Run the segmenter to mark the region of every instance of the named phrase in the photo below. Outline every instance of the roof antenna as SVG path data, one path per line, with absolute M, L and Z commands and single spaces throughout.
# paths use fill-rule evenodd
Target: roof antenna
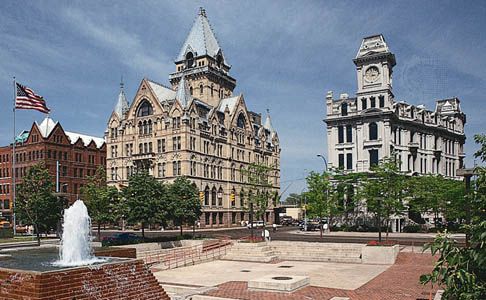
M 124 86 L 123 79 L 123 75 L 121 75 L 120 87 L 122 90 Z

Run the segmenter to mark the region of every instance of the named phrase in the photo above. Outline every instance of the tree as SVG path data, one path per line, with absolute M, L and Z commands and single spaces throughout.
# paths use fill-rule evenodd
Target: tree
M 266 211 L 271 204 L 276 204 L 279 195 L 271 190 L 272 186 L 269 180 L 269 175 L 272 169 L 270 167 L 260 164 L 252 163 L 245 169 L 243 171 L 247 179 L 248 192 L 242 196 L 246 197 L 246 203 L 243 203 L 246 209 L 250 211 L 250 215 L 253 214 L 258 220 L 263 219 Z M 253 226 L 251 226 L 251 235 L 253 239 Z M 251 216 L 249 221 L 253 221 Z
M 180 234 L 183 235 L 183 224 L 190 224 L 194 226 L 194 224 L 199 218 L 202 212 L 201 205 L 198 195 L 198 190 L 195 184 L 185 177 L 177 177 L 176 179 L 168 188 L 171 201 L 170 204 L 170 217 L 174 220 L 175 224 L 180 226 Z
M 90 216 L 97 224 L 97 230 L 98 240 L 101 240 L 101 225 L 107 223 L 116 221 L 118 219 L 117 210 L 119 203 L 119 195 L 118 190 L 114 187 L 108 187 L 106 183 L 106 175 L 104 167 L 100 166 L 96 171 L 94 176 L 88 178 L 88 182 L 81 190 L 82 199 L 86 204 Z
M 374 213 L 378 220 L 379 234 L 380 240 L 381 238 L 382 217 L 385 221 L 386 227 L 386 240 L 388 238 L 391 216 L 402 213 L 404 209 L 403 201 L 405 197 L 405 184 L 406 178 L 400 171 L 398 161 L 394 156 L 390 158 L 385 158 L 377 165 L 371 168 L 372 173 L 367 178 L 363 179 L 362 189 L 361 190 L 360 195 L 366 202 L 368 211 Z
M 145 225 L 157 222 L 165 223 L 169 214 L 168 210 L 169 206 L 167 188 L 164 184 L 159 182 L 152 176 L 145 172 L 139 172 L 129 177 L 129 185 L 122 190 L 122 194 L 125 199 L 125 203 L 127 211 L 127 220 L 130 222 L 136 223 L 140 222 L 142 226 L 142 237 L 145 238 L 144 231 Z
M 457 244 L 446 232 L 436 237 L 433 243 L 425 247 L 431 249 L 432 255 L 438 254 L 439 258 L 435 264 L 431 273 L 422 275 L 419 280 L 423 284 L 431 283 L 445 286 L 444 291 L 443 298 L 451 300 L 474 299 L 486 299 L 486 213 L 485 209 L 486 205 L 486 168 L 482 166 L 474 168 L 477 175 L 474 190 L 466 194 L 465 200 L 471 211 L 470 224 L 462 225 L 467 235 L 471 237 L 471 242 L 464 247 Z M 483 163 L 486 161 L 486 135 L 476 135 L 474 138 L 476 143 L 481 147 L 474 155 L 481 159 Z
M 281 203 L 287 205 L 292 205 L 301 206 L 303 197 L 302 194 L 290 193 L 285 200 Z
M 434 223 L 435 227 L 439 227 L 442 224 L 437 224 L 436 222 L 441 214 L 446 216 L 448 219 L 463 218 L 464 216 L 464 209 L 460 208 L 463 205 L 464 193 L 463 185 L 460 181 L 448 179 L 440 175 L 425 175 L 423 176 L 416 176 L 409 179 L 408 184 L 408 188 L 410 199 L 409 205 L 411 210 L 420 213 L 426 213 L 430 211 L 434 213 Z
M 323 216 L 329 217 L 329 224 L 332 220 L 332 216 L 336 215 L 339 210 L 337 201 L 337 197 L 335 197 L 333 187 L 329 179 L 329 174 L 325 173 L 319 174 L 321 173 L 311 172 L 306 178 L 308 191 L 306 193 L 307 202 L 308 206 L 304 208 L 307 210 L 306 214 L 311 217 L 317 217 L 322 220 Z M 321 234 L 322 232 L 322 226 L 321 228 Z
M 23 177 L 22 184 L 18 185 L 16 199 L 16 213 L 20 220 L 33 225 L 37 236 L 38 245 L 40 245 L 40 233 L 48 231 L 56 227 L 57 223 L 61 218 L 63 206 L 61 202 L 52 193 L 54 185 L 48 171 L 43 164 L 38 164 L 29 168 L 26 176 Z

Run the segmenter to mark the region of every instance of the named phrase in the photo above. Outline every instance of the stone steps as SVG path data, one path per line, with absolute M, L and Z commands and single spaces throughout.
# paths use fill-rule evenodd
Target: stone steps
M 266 243 L 237 243 L 221 258 L 226 260 L 243 261 L 259 262 L 263 262 L 267 263 L 278 259 L 277 253 Z

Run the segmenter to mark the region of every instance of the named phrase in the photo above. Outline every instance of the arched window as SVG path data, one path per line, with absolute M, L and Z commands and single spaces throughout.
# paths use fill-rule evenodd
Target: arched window
M 151 115 L 153 114 L 153 109 L 151 105 L 147 100 L 143 100 L 139 107 L 137 111 L 137 116 L 140 117 Z
M 245 128 L 245 125 L 246 121 L 243 113 L 240 113 L 237 120 L 237 127 L 241 128 Z
M 151 134 L 152 132 L 152 122 L 150 119 L 148 122 L 148 134 Z
M 193 87 L 190 87 L 190 95 L 193 95 Z
M 204 193 L 204 205 L 209 206 L 209 197 L 210 191 L 208 186 L 206 186 Z
M 217 202 L 217 194 L 216 189 L 217 188 L 213 187 L 211 193 L 211 202 L 212 206 L 216 206 Z
M 218 191 L 218 204 L 219 206 L 223 206 L 223 190 L 221 186 Z
M 348 114 L 348 104 L 345 102 L 344 101 L 341 105 L 341 115 L 343 116 L 347 116 Z
M 192 52 L 188 52 L 186 55 L 186 67 L 188 68 L 192 68 L 194 65 L 194 56 Z
M 143 121 L 143 133 L 145 136 L 148 132 L 147 121 L 145 121 L 147 120 Z
M 201 83 L 199 87 L 200 91 L 200 95 L 203 95 L 203 86 Z
M 377 140 L 378 138 L 378 127 L 376 123 L 374 122 L 373 122 L 369 124 L 369 140 Z
M 140 122 L 138 123 L 139 135 L 142 135 L 143 133 L 143 127 L 142 122 Z

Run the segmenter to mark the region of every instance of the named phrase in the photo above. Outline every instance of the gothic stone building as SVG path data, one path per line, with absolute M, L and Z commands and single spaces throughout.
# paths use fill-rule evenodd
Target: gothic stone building
M 130 106 L 122 87 L 115 108 L 110 117 L 106 133 L 107 149 L 107 184 L 119 187 L 127 185 L 129 176 L 138 169 L 145 169 L 157 179 L 170 182 L 178 176 L 186 176 L 195 183 L 199 190 L 203 208 L 203 212 L 200 222 L 202 227 L 239 225 L 242 220 L 248 220 L 248 213 L 240 196 L 245 190 L 246 175 L 243 171 L 250 163 L 264 164 L 271 168 L 270 181 L 273 191 L 278 191 L 280 184 L 280 151 L 278 135 L 272 125 L 269 114 L 263 122 L 261 114 L 248 110 L 243 95 L 232 95 L 237 81 L 229 74 L 230 66 L 209 24 L 205 11 L 201 9 L 195 20 L 194 24 L 175 61 L 176 71 L 169 76 L 172 88 L 148 79 L 143 79 Z M 266 221 L 272 222 L 273 212 L 269 209 L 265 215 Z
M 439 174 L 451 178 L 458 178 L 455 170 L 463 166 L 464 153 L 463 148 L 465 141 L 464 126 L 466 122 L 466 116 L 461 110 L 459 98 L 438 100 L 433 111 L 427 109 L 422 105 L 415 106 L 395 99 L 392 89 L 392 80 L 393 68 L 396 64 L 395 56 L 389 49 L 382 34 L 364 38 L 353 62 L 356 66 L 358 89 L 355 97 L 350 97 L 346 94 L 342 94 L 336 100 L 330 90 L 326 96 L 328 158 L 330 166 L 343 169 L 348 172 L 368 172 L 371 166 L 378 163 L 380 159 L 394 155 L 398 158 L 402 171 L 411 175 L 420 174 Z
M 80 190 L 87 182 L 87 176 L 93 176 L 99 166 L 106 166 L 106 151 L 104 139 L 68 131 L 65 131 L 59 122 L 54 122 L 51 118 L 47 117 L 39 124 L 35 121 L 29 131 L 24 131 L 16 137 L 16 157 L 15 174 L 17 184 L 20 184 L 31 166 L 42 163 L 46 166 L 54 184 L 59 183 L 58 190 L 58 195 L 70 203 L 74 202 L 78 197 Z M 12 145 L 0 147 L 0 207 L 3 219 L 10 221 L 12 214 L 13 189 L 12 166 Z M 59 181 L 55 180 L 58 175 Z

